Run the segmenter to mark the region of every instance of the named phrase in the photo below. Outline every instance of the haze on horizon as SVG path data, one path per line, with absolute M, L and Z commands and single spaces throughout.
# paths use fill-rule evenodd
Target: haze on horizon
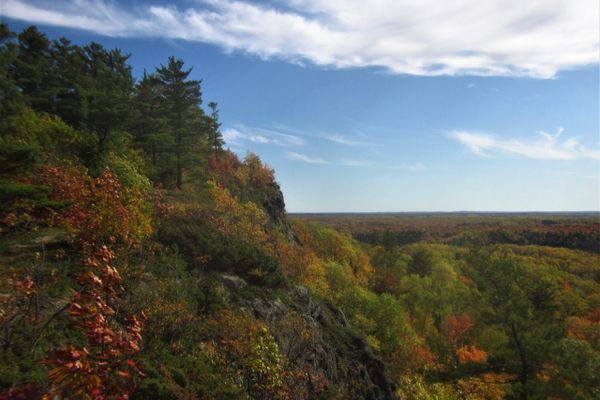
M 137 77 L 175 55 L 194 68 L 191 78 L 202 79 L 203 99 L 219 103 L 223 134 L 230 149 L 243 156 L 250 150 L 275 169 L 290 212 L 494 211 L 600 211 L 599 3 L 593 0 L 555 0 L 522 2 L 517 0 L 458 1 L 442 4 L 433 0 L 347 1 L 309 0 L 236 0 L 162 1 L 2 0 L 0 14 L 15 32 L 32 23 L 51 38 L 67 36 L 80 44 L 93 40 L 131 53 L 130 62 Z

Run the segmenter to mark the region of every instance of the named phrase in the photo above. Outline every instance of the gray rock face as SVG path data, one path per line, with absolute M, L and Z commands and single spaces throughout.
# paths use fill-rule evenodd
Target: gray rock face
M 257 298 L 242 301 L 242 308 L 269 325 L 280 347 L 281 352 L 286 355 L 288 360 L 299 369 L 308 371 L 311 377 L 325 376 L 335 389 L 337 399 L 366 399 L 381 400 L 396 399 L 393 386 L 386 376 L 382 361 L 375 357 L 365 341 L 353 333 L 342 311 L 331 305 L 326 304 L 313 299 L 306 288 L 297 286 L 289 290 L 284 300 L 277 298 L 273 299 Z
M 293 232 L 286 216 L 284 196 L 278 184 L 274 183 L 265 193 L 265 197 L 262 205 L 270 219 L 271 223 L 280 227 L 289 239 L 295 242 L 298 241 Z
M 233 290 L 238 290 L 242 289 L 247 286 L 247 284 L 245 280 L 241 278 L 234 275 L 231 275 L 223 274 L 220 276 L 222 284 L 227 288 Z

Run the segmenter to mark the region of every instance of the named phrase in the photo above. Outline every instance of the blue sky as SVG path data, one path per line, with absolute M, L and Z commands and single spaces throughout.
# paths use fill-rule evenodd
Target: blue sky
M 15 31 L 35 22 L 51 39 L 62 35 L 82 44 L 92 40 L 129 52 L 136 76 L 161 64 L 172 54 L 194 67 L 193 77 L 202 80 L 204 102 L 218 101 L 228 147 L 242 156 L 252 150 L 275 169 L 290 212 L 377 211 L 519 211 L 600 210 L 599 45 L 598 1 L 593 0 L 569 1 L 457 0 L 448 5 L 430 0 L 281 0 L 263 1 L 205 0 L 170 2 L 61 1 L 3 0 L 0 13 Z

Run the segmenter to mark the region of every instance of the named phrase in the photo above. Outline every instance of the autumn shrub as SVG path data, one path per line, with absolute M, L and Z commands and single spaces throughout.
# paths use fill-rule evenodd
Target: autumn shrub
M 373 272 L 373 268 L 370 258 L 367 253 L 358 242 L 353 239 L 349 235 L 340 233 L 332 229 L 319 226 L 315 224 L 306 224 L 295 221 L 293 225 L 294 232 L 297 236 L 300 243 L 308 249 L 314 252 L 317 256 L 325 261 L 334 261 L 348 268 L 351 272 L 356 283 L 364 287 L 368 286 L 370 280 Z
M 92 397 L 98 399 L 126 395 L 138 376 L 142 374 L 134 359 L 140 348 L 144 314 L 133 315 L 120 311 L 124 305 L 122 279 L 118 270 L 117 249 L 134 245 L 150 233 L 149 216 L 140 210 L 139 198 L 126 190 L 108 169 L 98 178 L 89 177 L 83 168 L 72 165 L 60 166 L 44 166 L 31 182 L 49 187 L 48 199 L 69 204 L 59 210 L 50 210 L 41 218 L 48 224 L 61 226 L 70 230 L 75 237 L 74 256 L 73 264 L 80 266 L 72 276 L 74 292 L 64 306 L 48 319 L 41 329 L 45 329 L 54 317 L 65 311 L 70 322 L 71 336 L 52 345 L 43 360 L 48 369 L 48 394 L 55 396 L 67 396 Z M 35 332 L 39 325 L 37 310 L 30 315 L 25 314 Z M 35 294 L 38 301 L 38 281 L 23 287 Z M 33 349 L 42 336 L 35 337 Z
M 253 398 L 277 398 L 278 394 L 283 388 L 284 383 L 283 374 L 283 361 L 279 352 L 279 347 L 265 325 L 243 314 L 233 312 L 229 310 L 223 310 L 213 319 L 208 320 L 205 331 L 209 339 L 207 343 L 208 349 L 215 362 L 221 366 L 236 384 L 242 388 Z

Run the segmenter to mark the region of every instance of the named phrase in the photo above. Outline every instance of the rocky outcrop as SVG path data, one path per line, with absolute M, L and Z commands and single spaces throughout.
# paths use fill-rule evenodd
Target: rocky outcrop
M 281 351 L 297 369 L 307 371 L 311 377 L 324 376 L 331 385 L 335 393 L 335 398 L 381 400 L 396 399 L 393 386 L 386 376 L 384 365 L 374 354 L 366 342 L 352 331 L 342 311 L 332 305 L 319 301 L 312 297 L 306 288 L 297 285 L 290 289 L 283 295 L 273 298 L 262 297 L 242 298 L 236 296 L 236 289 L 228 283 L 229 298 L 240 305 L 241 309 L 268 324 L 278 343 Z
M 238 290 L 242 289 L 247 286 L 247 284 L 245 280 L 234 275 L 225 274 L 221 274 L 221 281 L 226 288 L 232 290 Z
M 287 219 L 285 208 L 285 204 L 284 197 L 279 185 L 274 182 L 265 193 L 265 197 L 262 205 L 272 223 L 281 228 L 288 238 L 297 243 L 297 239 L 295 236 Z

